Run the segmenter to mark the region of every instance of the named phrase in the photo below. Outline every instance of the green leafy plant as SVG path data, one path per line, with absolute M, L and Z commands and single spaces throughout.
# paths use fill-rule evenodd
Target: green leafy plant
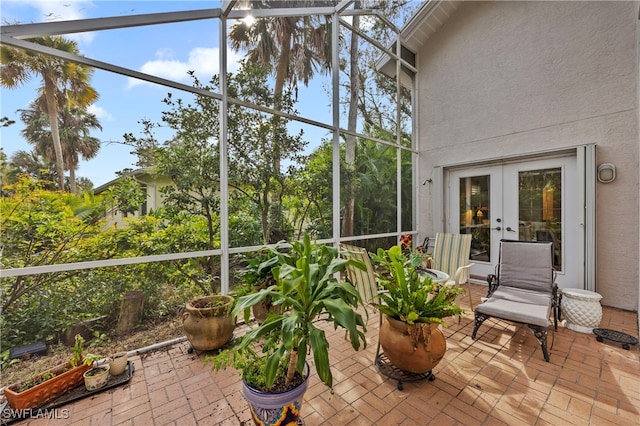
M 0 368 L 3 370 L 14 364 L 21 362 L 17 359 L 11 359 L 10 353 L 10 349 L 8 349 L 0 353 Z
M 74 345 L 72 348 L 72 356 L 69 362 L 72 367 L 77 367 L 84 363 L 86 365 L 92 365 L 93 363 L 101 358 L 99 355 L 89 353 L 85 354 L 84 351 L 85 339 L 79 334 L 75 335 Z
M 343 271 L 349 263 L 363 270 L 366 266 L 360 262 L 341 258 L 337 248 L 312 243 L 307 233 L 301 241 L 293 242 L 289 250 L 281 250 L 277 247 L 270 248 L 276 260 L 272 270 L 276 283 L 256 293 L 244 296 L 239 299 L 232 314 L 237 315 L 244 312 L 245 322 L 249 320 L 247 310 L 267 297 L 271 297 L 274 305 L 283 307 L 282 313 L 271 312 L 262 324 L 249 330 L 232 348 L 205 360 L 213 363 L 213 369 L 225 368 L 231 365 L 241 371 L 248 385 L 263 391 L 282 391 L 294 386 L 294 377 L 299 377 L 303 374 L 308 351 L 313 354 L 315 370 L 322 382 L 332 388 L 333 380 L 329 355 L 329 345 L 324 331 L 315 325 L 321 321 L 333 322 L 334 328 L 340 327 L 347 330 L 352 347 L 356 350 L 366 345 L 365 334 L 366 328 L 362 316 L 356 310 L 362 303 L 360 295 L 351 282 L 338 280 L 335 275 Z
M 404 253 L 399 246 L 394 246 L 387 250 L 381 249 L 371 255 L 372 262 L 377 266 L 377 275 L 379 283 L 387 291 L 379 295 L 381 302 L 374 304 L 382 313 L 411 325 L 417 323 L 430 323 L 443 324 L 443 318 L 464 314 L 464 310 L 457 305 L 455 301 L 463 290 L 459 287 L 447 286 L 436 283 L 429 276 L 423 275 L 414 263 L 412 256 Z
M 246 263 L 244 268 L 238 272 L 238 277 L 242 284 L 234 290 L 233 296 L 237 299 L 243 296 L 255 293 L 276 283 L 276 281 L 273 275 L 273 269 L 279 260 L 272 250 L 265 248 L 253 252 L 248 254 L 243 258 Z M 268 295 L 258 304 L 253 306 L 253 312 L 256 320 L 262 322 L 267 312 L 273 308 L 272 300 Z M 245 313 L 249 314 L 250 308 L 247 308 Z
M 56 372 L 52 371 L 47 371 L 16 384 L 12 386 L 13 390 L 19 393 L 22 392 L 56 377 L 61 374 L 71 370 L 84 364 L 90 366 L 96 361 L 102 358 L 98 355 L 88 353 L 84 353 L 85 340 L 80 334 L 76 334 L 74 344 L 71 350 L 71 355 L 67 365 L 57 369 Z
M 97 330 L 96 330 L 92 332 L 93 338 L 90 344 L 89 345 L 90 348 L 101 347 L 107 345 L 111 341 L 107 334 L 101 332 Z

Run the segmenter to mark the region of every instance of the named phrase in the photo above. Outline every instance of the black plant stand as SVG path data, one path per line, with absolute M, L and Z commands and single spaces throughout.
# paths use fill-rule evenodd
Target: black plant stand
M 639 343 L 638 339 L 628 334 L 622 332 L 609 329 L 595 328 L 594 327 L 593 332 L 596 336 L 596 340 L 599 342 L 603 342 L 605 339 L 620 343 L 622 344 L 622 348 L 626 350 L 630 350 L 630 345 L 635 345 Z
M 398 381 L 397 386 L 397 390 L 403 390 L 403 382 L 413 382 L 425 380 L 433 381 L 436 377 L 431 371 L 424 373 L 412 373 L 401 370 L 391 363 L 384 353 L 380 353 L 376 356 L 375 363 L 381 373 L 388 377 Z

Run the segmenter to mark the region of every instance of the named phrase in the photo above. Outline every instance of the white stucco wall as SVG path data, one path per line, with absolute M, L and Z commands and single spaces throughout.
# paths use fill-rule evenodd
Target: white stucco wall
M 420 151 L 419 182 L 432 177 L 434 167 L 590 144 L 597 144 L 597 164 L 609 162 L 617 166 L 616 182 L 596 185 L 597 211 L 597 234 L 596 285 L 605 305 L 634 310 L 638 310 L 639 290 L 638 266 L 639 262 L 638 115 L 638 67 L 637 38 L 638 2 L 466 2 L 418 52 L 418 132 Z M 432 187 L 421 186 L 419 212 L 428 212 L 421 223 L 420 233 L 430 235 L 434 229 L 432 219 Z

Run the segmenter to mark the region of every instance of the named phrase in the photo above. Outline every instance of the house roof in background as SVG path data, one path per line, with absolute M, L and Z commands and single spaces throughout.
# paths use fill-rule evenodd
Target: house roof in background
M 151 170 L 150 168 L 139 168 L 141 169 L 136 169 L 121 175 L 110 181 L 97 187 L 93 191 L 95 195 L 100 194 L 120 180 L 126 177 L 132 176 L 133 177 L 141 176 L 146 174 L 150 174 Z

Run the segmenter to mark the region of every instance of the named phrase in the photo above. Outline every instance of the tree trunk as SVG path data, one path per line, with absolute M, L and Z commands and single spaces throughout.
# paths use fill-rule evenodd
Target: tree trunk
M 285 379 L 285 383 L 286 385 L 290 384 L 294 377 L 296 370 L 297 363 L 298 359 L 298 353 L 296 348 L 294 348 L 291 353 L 290 356 L 287 368 L 287 374 Z
M 77 186 L 75 174 L 75 170 L 72 166 L 69 170 L 69 182 L 70 192 L 73 194 L 77 194 Z
M 288 18 L 280 18 L 284 21 L 282 39 L 283 40 L 276 70 L 274 88 L 275 104 L 273 108 L 279 112 L 282 108 L 282 99 L 284 88 L 288 75 L 288 70 L 290 62 L 291 44 L 292 34 L 289 25 Z M 280 117 L 274 115 L 274 168 L 276 173 L 280 173 L 280 149 L 277 136 L 279 127 Z
M 118 323 L 116 329 L 116 334 L 124 334 L 129 332 L 135 328 L 141 321 L 143 316 L 144 298 L 144 293 L 141 291 L 132 291 L 126 293 L 122 301 L 119 316 Z
M 54 151 L 56 156 L 55 161 L 57 175 L 58 187 L 59 191 L 64 191 L 64 166 L 63 155 L 60 138 L 58 124 L 58 114 L 55 93 L 55 82 L 53 81 L 45 75 L 43 77 L 45 85 L 45 97 L 47 105 L 47 112 L 51 129 Z
M 357 123 L 358 101 L 358 95 L 360 88 L 359 57 L 358 50 L 358 35 L 352 31 L 350 50 L 350 97 L 348 117 L 348 130 L 356 132 Z M 342 236 L 352 236 L 354 232 L 355 194 L 352 180 L 349 180 L 344 186 L 347 197 L 345 204 L 342 227 Z M 351 172 L 356 161 L 356 152 L 357 138 L 351 134 L 347 134 L 346 141 L 345 162 Z M 353 18 L 353 25 L 354 29 L 359 29 L 359 16 L 355 15 Z M 360 9 L 360 1 L 354 2 L 354 9 Z

